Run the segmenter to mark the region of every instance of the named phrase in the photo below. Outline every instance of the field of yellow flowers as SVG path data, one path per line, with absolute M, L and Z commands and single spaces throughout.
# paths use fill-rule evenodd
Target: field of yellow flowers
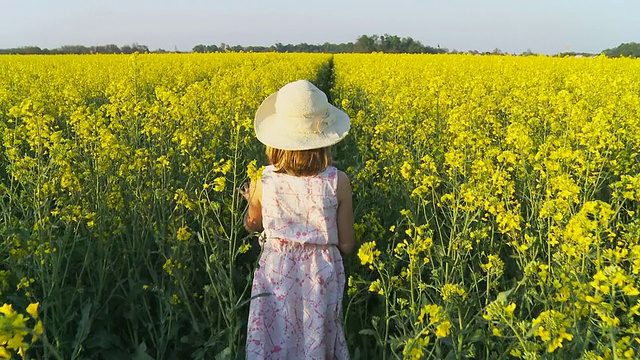
M 417 56 L 376 54 L 372 55 L 343 55 L 335 57 L 333 98 L 353 117 L 352 158 L 344 159 L 354 180 L 358 211 L 359 259 L 370 271 L 351 272 L 347 324 L 359 324 L 362 342 L 369 336 L 383 351 L 379 357 L 432 358 L 618 359 L 640 357 L 640 275 L 640 62 L 628 59 L 588 59 L 535 57 Z
M 334 160 L 352 179 L 359 251 L 345 260 L 348 282 L 344 318 L 351 358 L 480 358 L 630 359 L 640 357 L 640 62 L 628 59 L 473 56 L 274 54 L 151 54 L 76 56 L 2 56 L 0 64 L 0 358 L 94 359 L 242 359 L 251 279 L 259 251 L 254 235 L 245 233 L 241 221 L 245 205 L 236 188 L 265 164 L 264 148 L 253 138 L 252 117 L 261 101 L 284 84 L 303 77 L 314 82 L 352 117 L 352 133 L 334 148 Z

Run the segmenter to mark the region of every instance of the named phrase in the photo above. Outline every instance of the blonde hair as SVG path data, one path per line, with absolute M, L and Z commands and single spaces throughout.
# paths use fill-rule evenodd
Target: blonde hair
M 316 149 L 302 150 L 284 150 L 266 146 L 266 154 L 268 162 L 276 167 L 276 172 L 297 176 L 309 176 L 318 174 L 325 170 L 332 162 L 330 147 L 325 147 Z

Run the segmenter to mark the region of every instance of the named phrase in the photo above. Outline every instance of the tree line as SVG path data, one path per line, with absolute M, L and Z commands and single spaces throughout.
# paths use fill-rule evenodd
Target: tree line
M 97 46 L 67 45 L 52 49 L 42 48 L 35 46 L 30 46 L 7 49 L 0 49 L 0 54 L 132 54 L 136 52 L 142 53 L 149 52 L 148 46 L 135 43 L 131 45 L 118 46 L 114 44 L 101 45 Z
M 426 46 L 410 37 L 402 37 L 387 34 L 383 35 L 362 35 L 354 42 L 336 44 L 327 42 L 323 44 L 310 44 L 306 43 L 294 44 L 283 44 L 279 42 L 270 46 L 254 46 L 230 45 L 223 43 L 219 45 L 208 45 L 200 44 L 193 47 L 191 51 L 199 53 L 224 52 L 228 51 L 237 52 L 295 52 L 318 53 L 369 53 L 374 52 L 397 53 L 428 53 L 433 54 L 449 52 L 446 48 Z M 131 45 L 118 46 L 114 44 L 96 46 L 68 45 L 53 49 L 41 48 L 37 46 L 29 46 L 6 49 L 0 49 L 0 54 L 129 54 L 137 52 L 142 53 L 146 52 L 163 53 L 168 51 L 161 49 L 150 51 L 148 46 L 135 43 Z
M 200 53 L 234 51 L 257 52 L 295 52 L 318 53 L 369 53 L 373 52 L 396 53 L 427 53 L 431 54 L 444 53 L 449 51 L 445 48 L 426 46 L 410 37 L 400 37 L 396 35 L 362 35 L 354 42 L 343 43 L 335 44 L 327 42 L 320 44 L 310 44 L 306 43 L 292 44 L 286 44 L 279 43 L 269 46 L 243 46 L 239 45 L 231 46 L 223 43 L 219 45 L 206 45 L 200 44 L 193 47 L 192 51 Z
M 614 48 L 604 50 L 603 53 L 610 57 L 632 57 L 637 58 L 635 57 L 640 57 L 640 43 L 631 42 L 629 43 L 623 43 L 618 46 Z
M 273 52 L 336 53 L 370 53 L 374 52 L 393 53 L 431 54 L 452 53 L 459 53 L 455 49 L 450 51 L 446 48 L 428 46 L 410 37 L 402 37 L 387 34 L 379 35 L 360 35 L 355 42 L 341 43 L 337 44 L 326 42 L 322 44 L 310 44 L 306 43 L 292 44 L 283 44 L 279 42 L 270 46 L 254 46 L 230 45 L 223 43 L 219 45 L 209 45 L 199 44 L 193 47 L 191 51 L 196 53 L 233 52 Z M 149 50 L 148 46 L 135 43 L 130 45 L 119 46 L 112 44 L 95 46 L 67 45 L 52 49 L 42 48 L 35 46 L 30 46 L 7 49 L 0 49 L 0 54 L 121 54 L 144 53 L 148 52 L 155 53 L 178 52 L 177 49 L 169 51 L 163 49 Z M 621 44 L 617 47 L 604 50 L 600 53 L 610 57 L 640 57 L 640 43 L 631 42 Z M 505 53 L 497 48 L 490 52 L 482 52 L 475 50 L 466 51 L 466 53 L 486 55 L 504 55 Z M 591 56 L 595 54 L 570 52 L 557 54 L 556 56 Z M 528 48 L 522 55 L 537 55 Z

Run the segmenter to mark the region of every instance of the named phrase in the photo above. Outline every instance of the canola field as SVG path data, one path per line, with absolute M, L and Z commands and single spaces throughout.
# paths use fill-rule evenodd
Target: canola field
M 264 150 L 252 133 L 253 116 L 262 99 L 290 81 L 308 78 L 328 94 L 332 102 L 352 116 L 352 133 L 334 148 L 335 165 L 347 172 L 353 184 L 358 251 L 344 258 L 348 280 L 344 308 L 345 331 L 352 359 L 497 359 L 632 359 L 640 357 L 640 61 L 628 59 L 442 55 L 340 54 L 150 54 L 78 56 L 0 56 L 0 358 L 85 359 L 243 359 L 251 276 L 260 251 L 255 238 L 241 227 L 245 205 L 236 188 L 250 177 L 255 179 L 265 161 Z

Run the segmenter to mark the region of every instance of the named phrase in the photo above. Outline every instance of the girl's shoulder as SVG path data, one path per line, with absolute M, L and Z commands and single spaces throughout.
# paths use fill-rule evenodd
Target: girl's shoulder
M 336 166 L 331 165 L 324 171 L 328 171 L 334 174 L 339 178 L 348 180 L 348 176 L 345 171 L 342 170 L 336 167 Z
M 337 181 L 338 176 L 339 178 L 339 173 L 341 173 L 341 171 L 334 166 L 330 165 L 326 168 L 320 173 L 315 176 L 322 178 L 326 178 L 332 181 Z
M 330 165 L 321 172 L 315 175 L 307 176 L 295 176 L 284 173 L 277 172 L 277 171 L 274 165 L 268 165 L 263 168 L 262 172 L 262 176 L 282 175 L 286 177 L 301 177 L 299 178 L 306 177 L 331 177 L 338 176 L 339 172 L 343 174 L 340 176 L 344 176 L 344 172 L 343 172 L 338 169 L 333 165 Z
M 280 172 L 278 172 L 277 168 L 273 165 L 268 165 L 264 167 L 262 171 L 262 177 L 272 177 L 277 176 L 283 174 Z
M 335 173 L 339 172 L 339 171 L 336 166 L 332 165 L 330 165 L 325 168 L 322 173 Z

